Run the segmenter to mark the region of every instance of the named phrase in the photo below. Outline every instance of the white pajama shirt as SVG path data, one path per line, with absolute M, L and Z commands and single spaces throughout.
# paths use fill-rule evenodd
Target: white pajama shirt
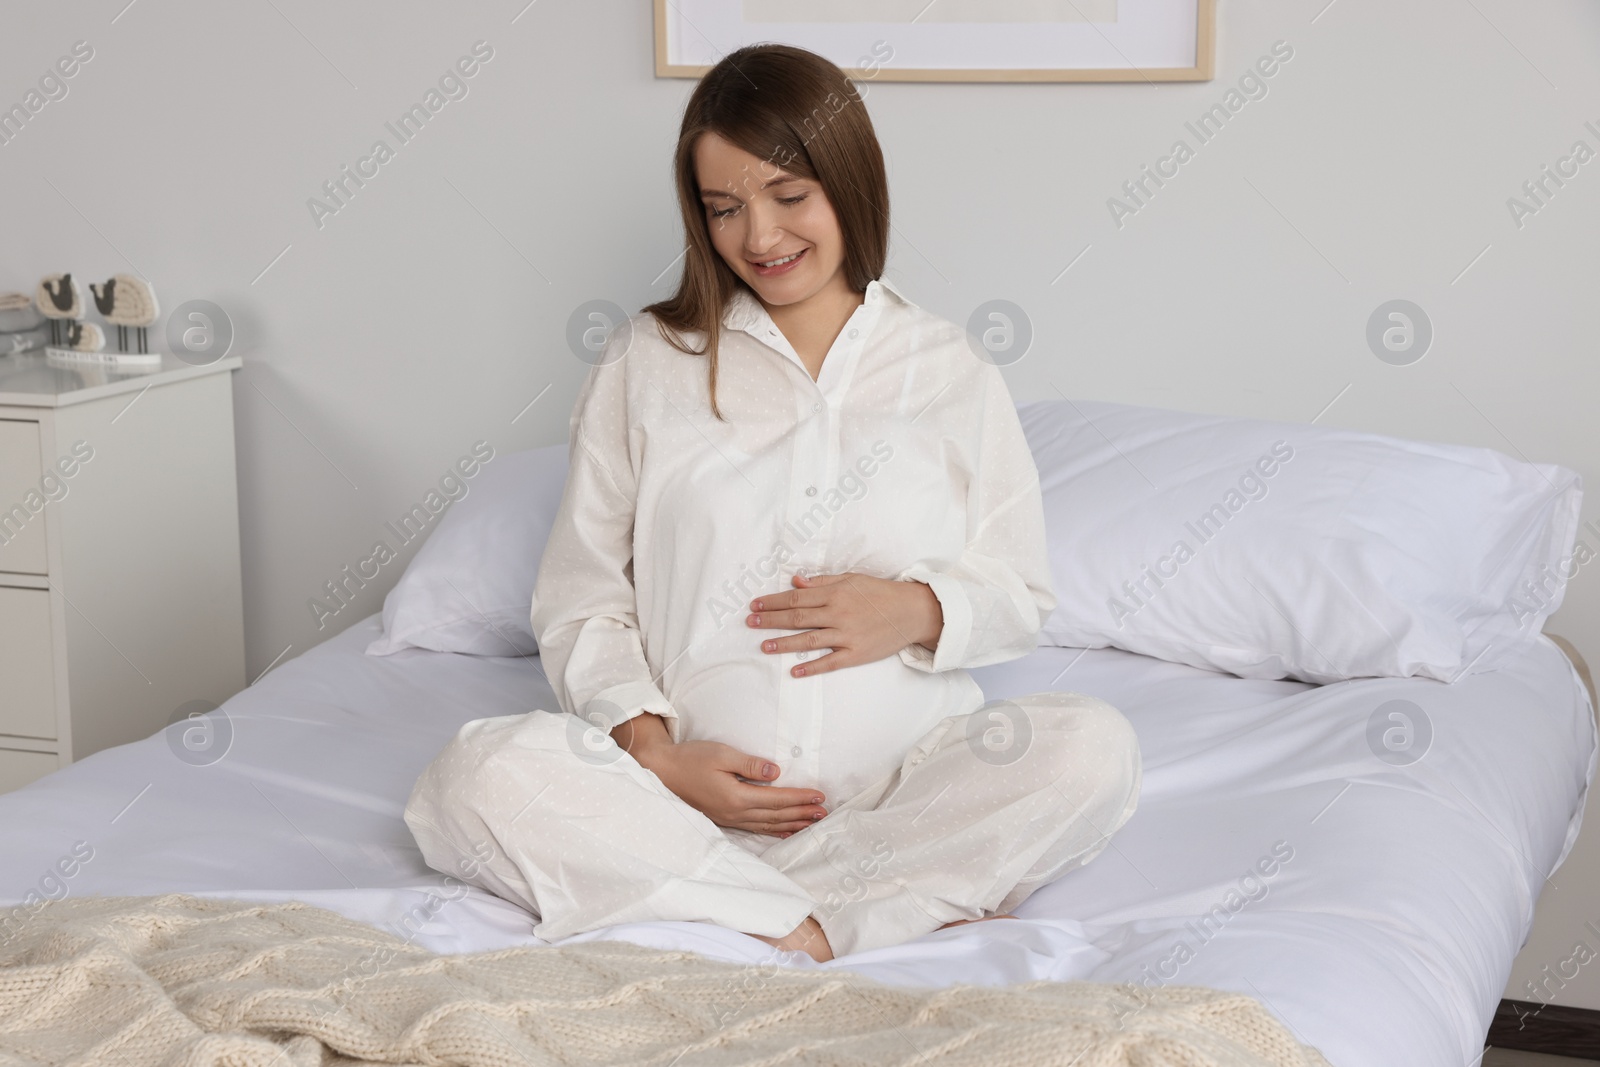
M 1010 660 L 1034 650 L 1042 622 L 1053 607 L 1038 476 L 1009 392 L 997 367 L 974 356 L 961 329 L 917 306 L 878 279 L 840 332 L 814 380 L 758 300 L 742 288 L 726 312 L 719 359 L 718 403 L 728 422 L 711 416 L 705 358 L 681 353 L 658 336 L 651 315 L 636 316 L 625 354 L 607 350 L 581 390 L 572 419 L 569 485 L 540 567 L 531 618 L 544 668 L 564 710 L 582 712 L 594 700 L 611 717 L 650 712 L 669 718 L 676 738 L 717 740 L 778 763 L 781 786 L 817 787 L 830 802 L 846 799 L 882 776 L 941 718 L 978 709 L 984 696 L 964 669 Z M 760 642 L 798 632 L 746 626 L 752 598 L 794 588 L 789 577 L 802 569 L 808 574 L 853 572 L 929 583 L 944 614 L 935 654 L 916 644 L 886 659 L 816 676 L 790 676 L 806 653 L 765 654 Z
M 711 413 L 706 359 L 671 347 L 646 312 L 615 332 L 582 386 L 570 422 L 569 480 L 538 572 L 531 617 L 544 670 L 561 708 L 470 722 L 419 780 L 405 814 L 429 864 L 519 901 L 541 915 L 540 936 L 556 937 L 629 920 L 697 919 L 776 936 L 816 914 L 837 953 L 899 942 L 953 920 L 989 913 L 1097 854 L 1134 809 L 1140 776 L 1136 740 L 1116 709 L 1080 694 L 1034 694 L 1010 705 L 1035 749 L 1016 761 L 983 756 L 984 726 L 967 728 L 985 698 L 965 669 L 1012 660 L 1032 650 L 1053 604 L 1038 474 L 1000 370 L 973 353 L 963 329 L 915 305 L 882 279 L 873 281 L 827 353 L 816 381 L 753 293 L 741 287 L 724 315 L 718 367 L 719 420 Z M 928 583 L 944 615 L 934 652 L 915 644 L 878 661 L 796 678 L 790 668 L 827 653 L 764 653 L 760 642 L 800 632 L 747 626 L 752 598 L 791 589 L 797 574 L 853 573 Z M 830 817 L 787 839 L 715 827 L 608 740 L 609 727 L 646 711 L 666 718 L 674 740 L 716 740 L 780 766 L 777 786 L 818 788 Z

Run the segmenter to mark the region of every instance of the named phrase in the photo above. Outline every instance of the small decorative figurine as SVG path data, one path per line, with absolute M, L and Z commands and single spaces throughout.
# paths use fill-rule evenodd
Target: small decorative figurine
M 60 343 L 62 339 L 61 321 L 66 320 L 80 320 L 86 311 L 80 286 L 70 273 L 45 275 L 39 283 L 34 300 L 39 312 L 50 320 L 52 343 Z
M 121 351 L 106 352 L 106 331 L 96 324 L 82 321 L 88 308 L 77 280 L 69 273 L 45 275 L 40 282 L 33 300 L 38 310 L 50 323 L 52 344 L 46 346 L 45 355 L 50 362 L 68 366 L 100 366 L 142 373 L 159 369 L 163 356 L 148 353 L 146 328 L 155 323 L 159 312 L 152 286 L 133 275 L 115 274 L 102 285 L 90 285 L 98 311 L 110 322 L 118 326 Z M 139 352 L 126 352 L 127 328 L 136 328 Z
M 101 352 L 105 343 L 105 334 L 97 324 L 78 321 L 73 323 L 66 329 L 66 348 L 78 352 Z
M 152 286 L 136 276 L 125 274 L 117 274 L 101 285 L 90 284 L 96 307 L 103 317 L 118 328 L 118 349 L 127 352 L 127 328 L 137 328 L 138 353 L 148 353 L 146 328 L 155 322 L 159 314 L 159 306 Z

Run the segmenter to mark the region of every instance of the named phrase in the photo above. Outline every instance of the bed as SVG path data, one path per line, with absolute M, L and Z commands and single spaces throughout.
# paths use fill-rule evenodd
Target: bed
M 973 672 L 989 698 L 1064 688 L 1098 695 L 1124 710 L 1139 733 L 1146 772 L 1140 809 L 1099 860 L 1027 900 L 1015 921 L 984 922 L 826 964 L 897 984 L 1012 983 L 1040 978 L 1205 986 L 1252 995 L 1337 1067 L 1458 1067 L 1475 1062 L 1541 888 L 1576 840 L 1597 740 L 1590 699 L 1575 668 L 1552 640 L 1537 636 L 1496 667 L 1448 683 L 1424 678 L 1366 678 L 1326 684 L 1244 678 L 1109 648 L 1041 647 L 1023 659 Z M 182 737 L 195 721 L 89 757 L 0 799 L 1 899 L 166 893 L 314 903 L 448 954 L 532 943 L 530 918 L 517 907 L 426 869 L 400 815 L 414 778 L 463 721 L 554 706 L 536 655 L 492 656 L 410 649 L 379 657 L 363 651 L 383 630 L 376 614 L 271 671 L 205 718 L 213 734 L 200 759 Z M 766 957 L 766 945 L 739 934 L 700 924 L 660 923 L 606 929 L 576 940 L 617 939 L 751 963 Z M 63 855 L 79 857 L 68 880 L 52 874 Z

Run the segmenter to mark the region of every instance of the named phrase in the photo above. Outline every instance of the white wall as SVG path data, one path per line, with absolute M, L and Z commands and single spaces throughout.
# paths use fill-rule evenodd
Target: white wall
M 564 322 L 578 304 L 601 297 L 633 310 L 668 291 L 681 243 L 667 165 L 689 81 L 654 78 L 649 3 L 606 0 L 452 4 L 213 4 L 190 0 L 100 0 L 84 5 L 9 4 L 0 45 L 0 104 L 9 105 L 79 39 L 95 56 L 0 154 L 0 289 L 30 288 L 41 273 L 68 269 L 90 279 L 133 268 L 153 280 L 166 305 L 207 297 L 232 315 L 245 365 L 235 384 L 250 676 L 377 609 L 414 545 L 322 630 L 307 604 L 480 438 L 502 451 L 560 441 L 583 366 L 565 347 Z M 959 322 L 986 298 L 1010 298 L 1033 317 L 1036 349 L 1007 373 L 1018 400 L 1069 395 L 1323 423 L 1484 446 L 1573 467 L 1600 486 L 1600 432 L 1595 421 L 1600 162 L 1590 163 L 1519 229 L 1506 201 L 1581 138 L 1598 150 L 1600 9 L 1585 0 L 1407 0 L 1223 0 L 1215 82 L 1194 84 L 1032 85 L 872 84 L 868 101 L 890 163 L 895 226 L 889 273 L 913 299 Z M 1105 202 L 1158 155 L 1278 40 L 1295 51 L 1256 99 L 1120 229 Z M 385 128 L 479 39 L 494 48 L 462 99 L 451 102 L 320 230 L 306 201 L 389 133 Z M 1600 849 L 1581 846 L 1518 969 L 1523 978 L 1566 957 L 1592 915 Z M 1368 314 L 1393 297 L 1420 303 L 1437 330 L 1431 352 L 1411 367 L 1380 363 L 1363 339 Z M 1567 633 L 1600 668 L 1600 579 L 1584 569 L 1550 629 Z M 1589 967 L 1557 999 L 1600 1007 L 1600 967 Z

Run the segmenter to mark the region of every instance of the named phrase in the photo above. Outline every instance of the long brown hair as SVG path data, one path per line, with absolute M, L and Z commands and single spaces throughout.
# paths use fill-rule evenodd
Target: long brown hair
M 745 151 L 796 176 L 818 182 L 837 215 L 844 242 L 843 270 L 851 287 L 859 293 L 881 275 L 886 260 L 889 229 L 888 187 L 882 152 L 865 105 L 855 86 L 835 64 L 805 49 L 779 44 L 756 44 L 731 51 L 701 79 L 686 105 L 673 164 L 686 238 L 684 267 L 676 294 L 642 309 L 655 315 L 664 339 L 682 352 L 707 356 L 712 413 L 723 419 L 716 402 L 717 354 L 725 306 L 739 287 L 749 288 L 714 249 L 694 167 L 694 149 L 700 135 L 711 131 Z M 706 334 L 704 349 L 691 348 L 681 335 L 692 330 Z

